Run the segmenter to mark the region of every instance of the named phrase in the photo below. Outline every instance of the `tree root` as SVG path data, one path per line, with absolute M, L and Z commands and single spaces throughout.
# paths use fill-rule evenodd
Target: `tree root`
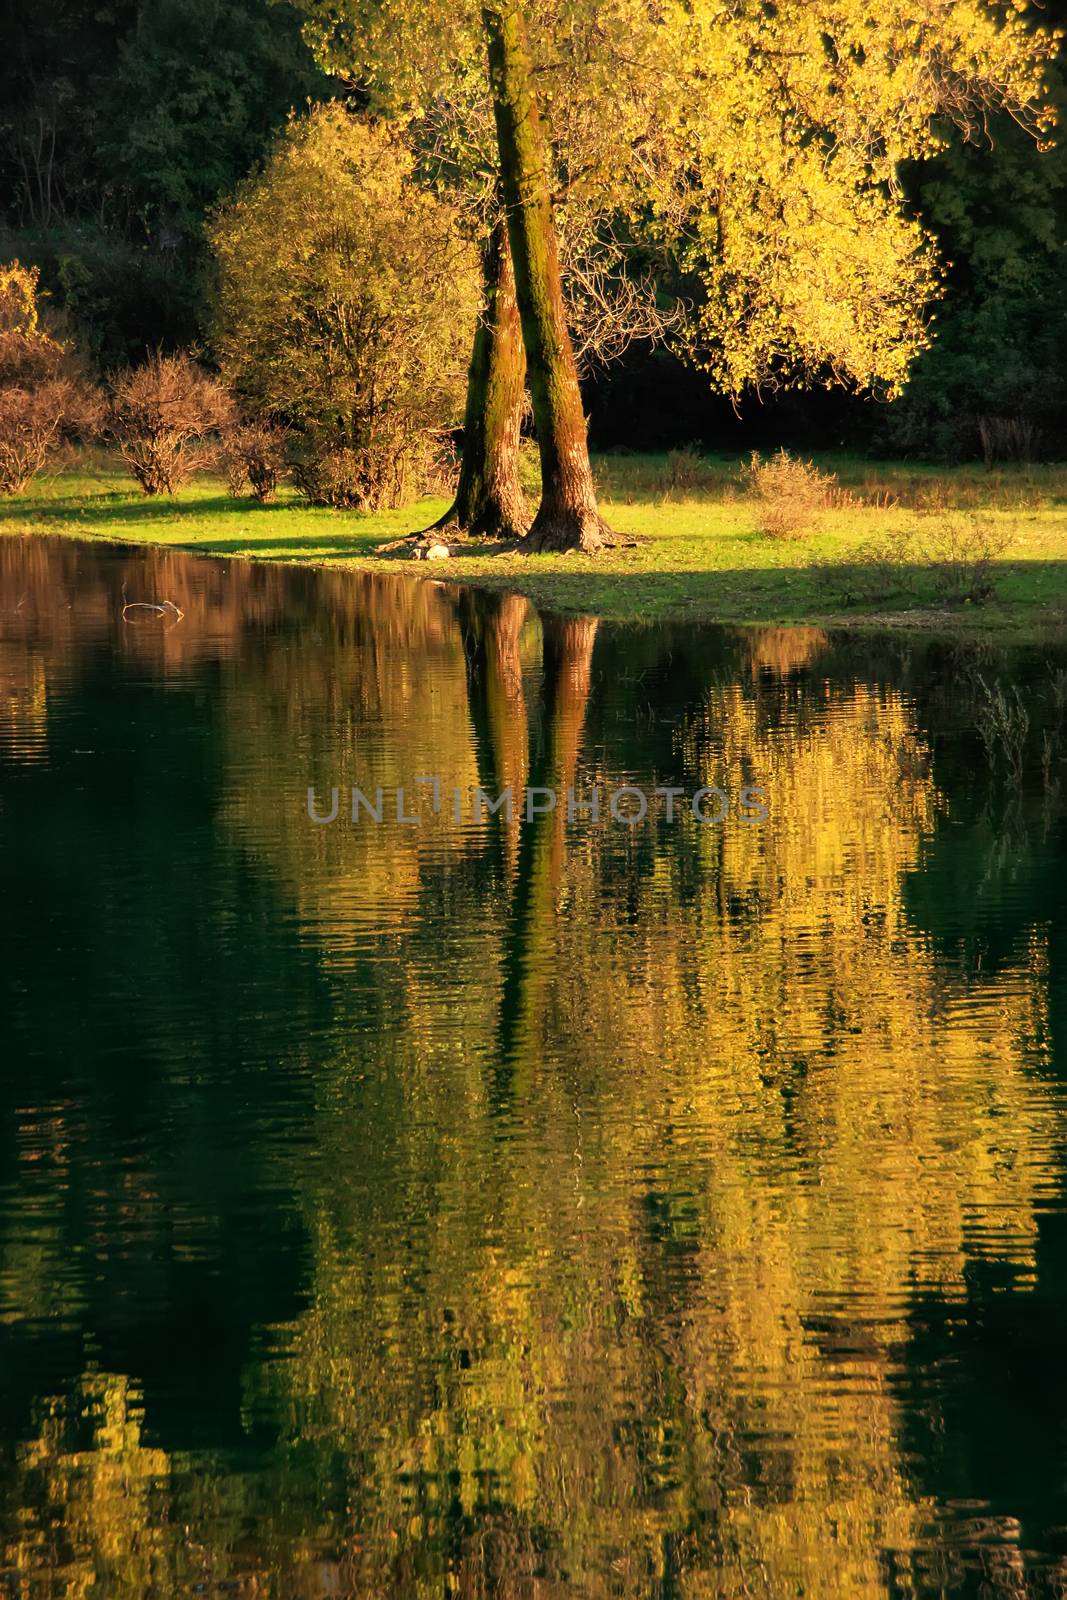
M 410 553 L 440 545 L 492 544 L 507 547 L 516 546 L 523 539 L 525 530 L 501 514 L 486 511 L 471 523 L 465 523 L 453 509 L 431 526 L 375 547 L 375 554 L 390 554 L 402 551 Z
M 621 539 L 611 530 L 595 508 L 589 508 L 578 511 L 555 509 L 546 510 L 543 505 L 521 547 L 529 554 L 579 552 L 592 555 L 606 549 L 618 548 L 627 542 Z

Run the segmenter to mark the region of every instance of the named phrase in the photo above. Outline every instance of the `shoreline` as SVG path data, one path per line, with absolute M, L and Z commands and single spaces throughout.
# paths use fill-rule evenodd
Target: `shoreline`
M 890 574 L 902 591 L 851 603 L 840 596 L 854 579 L 858 590 L 885 575 L 868 552 L 894 529 L 937 527 L 937 517 L 905 505 L 888 508 L 856 502 L 827 514 L 809 538 L 775 542 L 754 531 L 751 509 L 731 493 L 724 462 L 718 487 L 675 499 L 638 485 L 628 498 L 604 493 L 605 516 L 622 532 L 636 534 L 637 544 L 598 556 L 530 556 L 473 544 L 452 557 L 427 564 L 403 553 L 375 556 L 372 547 L 432 521 L 446 503 L 434 499 L 378 515 L 329 511 L 285 496 L 266 506 L 228 499 L 219 480 L 201 477 L 171 499 L 144 499 L 107 459 L 39 482 L 25 494 L 0 503 L 0 537 L 50 536 L 298 568 L 390 575 L 524 596 L 541 610 L 596 615 L 606 621 L 631 624 L 688 621 L 750 627 L 816 626 L 825 629 L 991 640 L 1012 645 L 1067 641 L 1067 468 L 1044 468 L 991 480 L 965 468 L 933 476 L 933 469 L 909 468 L 911 484 L 947 485 L 962 503 L 985 493 L 991 504 L 978 509 L 950 507 L 941 516 L 1003 528 L 1013 543 L 988 569 L 995 596 L 981 603 L 948 603 L 935 592 L 941 568 L 932 560 L 903 563 Z M 614 469 L 620 482 L 649 471 L 656 458 L 630 458 Z M 885 481 L 903 477 L 903 469 L 868 463 L 851 464 Z
M 198 542 L 185 543 L 44 527 L 18 529 L 0 529 L 0 538 L 55 537 L 121 548 L 166 551 L 223 562 L 228 561 L 299 571 L 339 572 L 451 586 L 525 598 L 539 611 L 593 616 L 606 623 L 636 627 L 673 623 L 695 623 L 736 628 L 813 628 L 877 634 L 907 633 L 921 636 L 924 640 L 951 639 L 984 640 L 1002 645 L 1067 644 L 1067 607 L 1036 617 L 1033 607 L 1007 607 L 994 603 L 972 607 L 917 607 L 871 613 L 850 610 L 744 615 L 712 609 L 701 600 L 675 601 L 640 616 L 628 609 L 584 603 L 568 589 L 565 597 L 551 592 L 553 583 L 523 582 L 521 577 L 497 578 L 479 571 L 464 572 L 462 556 L 436 562 L 428 569 L 424 562 L 391 558 L 339 558 L 334 560 L 264 555 L 251 550 L 219 550 Z M 580 588 L 581 568 L 574 571 L 574 589 Z M 591 584 L 597 580 L 595 569 L 589 572 Z M 597 558 L 585 558 L 592 568 Z

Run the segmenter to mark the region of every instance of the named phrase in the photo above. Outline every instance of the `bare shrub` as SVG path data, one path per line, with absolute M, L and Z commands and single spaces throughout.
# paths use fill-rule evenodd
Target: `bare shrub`
M 38 271 L 15 262 L 0 268 L 0 495 L 20 492 L 29 481 L 73 439 L 90 437 L 99 428 L 103 410 L 101 399 L 73 349 L 40 327 L 37 303 Z
M 898 526 L 885 529 L 846 554 L 821 557 L 812 562 L 825 586 L 844 604 L 879 603 L 895 598 L 914 597 L 916 591 L 915 570 L 919 557 L 914 534 L 905 527 Z
M 765 459 L 755 451 L 741 473 L 742 486 L 755 505 L 758 531 L 765 536 L 778 539 L 799 538 L 816 526 L 823 512 L 831 504 L 837 481 L 834 475 L 824 474 L 811 463 L 792 456 L 783 449 Z
M 109 429 L 128 468 L 146 496 L 176 491 L 204 460 L 203 442 L 232 418 L 232 405 L 224 388 L 185 354 L 166 356 L 157 352 L 139 367 L 125 369 L 112 378 Z
M 694 444 L 690 443 L 672 449 L 668 452 L 664 466 L 664 485 L 667 490 L 682 492 L 691 491 L 699 486 L 705 475 L 705 464 L 702 454 Z
M 1022 417 L 1011 417 L 980 415 L 976 420 L 983 458 L 987 467 L 1000 462 L 1030 463 L 1035 460 L 1041 446 L 1041 430 Z
M 934 566 L 934 586 L 939 597 L 945 602 L 982 604 L 995 596 L 993 566 L 1011 543 L 1012 536 L 1009 530 L 975 514 L 956 514 L 939 520 L 936 533 L 925 545 L 926 558 Z
M 275 499 L 279 482 L 285 474 L 287 463 L 286 458 L 287 430 L 276 424 L 264 422 L 238 422 L 225 429 L 222 440 L 222 456 L 231 495 L 237 499 L 248 489 L 253 498 L 263 504 Z
M 78 385 L 70 380 L 60 378 L 32 387 L 0 386 L 0 495 L 18 494 L 47 463 L 60 453 L 72 434 L 81 434 L 92 411 L 92 404 Z
M 228 441 L 224 441 L 222 449 L 222 463 L 226 474 L 228 492 L 231 498 L 237 499 L 242 497 L 249 485 L 247 467 L 242 455 L 231 451 Z
M 445 437 L 428 451 L 421 487 L 421 492 L 431 496 L 450 499 L 454 498 L 459 479 L 460 465 L 458 453 L 452 439 Z

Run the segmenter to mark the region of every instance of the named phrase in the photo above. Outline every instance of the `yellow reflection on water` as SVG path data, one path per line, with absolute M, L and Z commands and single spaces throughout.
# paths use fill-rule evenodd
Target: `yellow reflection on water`
M 1048 935 L 1036 918 L 1009 961 L 979 977 L 945 955 L 909 912 L 908 885 L 952 807 L 912 702 L 893 685 L 819 679 L 820 634 L 768 634 L 746 648 L 770 689 L 738 666 L 681 717 L 671 736 L 679 782 L 765 789 L 772 814 L 766 826 L 567 827 L 562 815 L 455 823 L 446 809 L 419 827 L 313 827 L 302 810 L 306 784 L 396 788 L 435 772 L 459 788 L 634 782 L 640 750 L 598 719 L 595 620 L 536 618 L 520 600 L 473 608 L 447 589 L 365 586 L 357 609 L 344 589 L 306 649 L 264 648 L 240 632 L 274 600 L 261 589 L 210 624 L 227 639 L 220 682 L 225 837 L 277 885 L 301 947 L 315 950 L 333 1007 L 328 1049 L 307 1041 L 301 1126 L 282 1129 L 268 1156 L 271 1182 L 293 1196 L 308 1237 L 306 1307 L 245 1361 L 241 1411 L 249 1439 L 270 1422 L 253 1464 L 161 1450 L 150 1441 L 136 1376 L 86 1369 L 76 1394 L 38 1398 L 36 1433 L 18 1449 L 10 1491 L 22 1531 L 3 1556 L 26 1593 L 168 1595 L 227 1581 L 245 1595 L 867 1597 L 952 1592 L 936 1565 L 948 1513 L 906 1447 L 915 1304 L 923 1296 L 963 1311 L 974 1265 L 995 1262 L 1017 1292 L 1034 1283 L 1038 1217 L 1057 1195 L 1063 1099 L 1048 1075 Z M 1017 1594 L 1026 1577 L 1020 1526 L 1005 1517 L 985 1528 L 982 1576 L 991 1594 Z M 32 1251 L 21 1270 L 23 1300 L 46 1298 Z

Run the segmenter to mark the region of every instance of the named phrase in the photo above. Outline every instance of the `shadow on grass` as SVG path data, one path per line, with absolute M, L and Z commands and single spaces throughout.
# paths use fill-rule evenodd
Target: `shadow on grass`
M 168 548 L 185 549 L 203 554 L 236 555 L 257 559 L 271 552 L 289 552 L 298 560 L 309 558 L 338 559 L 371 557 L 381 537 L 379 532 L 360 534 L 344 534 L 296 533 L 276 538 L 264 538 L 257 534 L 252 543 L 247 539 L 218 539 L 209 534 L 202 540 L 176 538 L 168 543 Z
M 296 510 L 303 514 L 313 509 L 304 505 L 295 506 L 285 502 L 265 504 L 249 499 L 236 500 L 224 495 L 185 501 L 167 496 L 130 499 L 125 492 L 118 491 L 108 495 L 53 497 L 39 503 L 29 500 L 11 502 L 0 508 L 0 522 L 26 521 L 63 523 L 70 522 L 89 527 L 95 523 L 141 523 L 147 521 L 179 521 L 226 515 L 257 516 L 291 513 Z
M 415 568 L 424 575 L 434 574 L 436 564 L 415 562 L 411 545 L 379 554 L 379 547 L 408 537 L 403 531 L 384 531 L 378 525 L 346 532 L 343 523 L 335 529 L 329 526 L 306 532 L 294 531 L 274 538 L 264 537 L 257 531 L 248 538 L 218 538 L 208 531 L 202 538 L 181 539 L 180 533 L 167 543 L 167 548 L 186 549 L 200 553 L 244 556 L 254 560 L 270 552 L 291 553 L 295 560 L 312 559 L 332 560 L 372 559 L 383 572 Z M 485 560 L 514 554 L 514 546 L 483 544 L 462 544 L 453 562 L 476 558 Z M 455 569 L 452 565 L 448 576 L 455 577 Z M 358 513 L 344 513 L 344 517 L 356 517 Z

